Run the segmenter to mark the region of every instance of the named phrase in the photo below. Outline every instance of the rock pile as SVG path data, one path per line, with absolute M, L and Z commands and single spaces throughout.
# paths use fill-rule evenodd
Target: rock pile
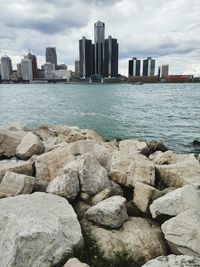
M 106 142 L 94 131 L 61 125 L 45 125 L 32 130 L 14 129 L 0 130 L 0 266 L 15 267 L 57 267 L 70 267 L 131 266 L 135 267 L 148 266 L 174 266 L 179 263 L 183 266 L 200 266 L 200 167 L 199 160 L 192 155 L 177 154 L 168 150 L 163 144 L 157 141 L 150 142 L 134 140 L 112 141 Z

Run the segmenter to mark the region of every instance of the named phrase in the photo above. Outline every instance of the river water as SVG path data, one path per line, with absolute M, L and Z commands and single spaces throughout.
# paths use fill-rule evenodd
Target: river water
M 101 84 L 90 85 L 86 84 L 0 84 L 0 125 L 8 125 L 35 126 L 43 124 L 58 124 L 75 125 L 81 128 L 87 128 L 92 129 L 102 135 L 105 139 L 120 138 L 134 138 L 150 140 L 159 140 L 164 142 L 169 148 L 179 152 L 197 152 L 198 148 L 193 147 L 192 143 L 195 139 L 200 141 L 200 84 L 146 84 L 142 85 L 120 84 L 101 85 Z

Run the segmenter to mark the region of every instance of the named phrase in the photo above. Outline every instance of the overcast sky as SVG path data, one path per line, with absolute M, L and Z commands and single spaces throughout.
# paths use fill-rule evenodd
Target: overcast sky
M 170 64 L 170 74 L 193 74 L 196 76 L 200 75 L 200 0 L 83 0 L 0 0 L 0 8 L 1 12 L 0 25 L 0 56 L 7 55 L 11 57 L 14 65 L 27 53 L 29 49 L 38 57 L 39 66 L 44 63 L 45 59 L 44 55 L 46 46 L 55 46 L 57 50 L 58 62 L 67 64 L 69 68 L 74 69 L 74 60 L 78 58 L 78 41 L 83 35 L 90 39 L 94 39 L 93 34 L 94 23 L 98 20 L 105 22 L 106 36 L 111 35 L 119 41 L 119 72 L 126 75 L 128 71 L 128 59 L 136 56 L 142 59 L 148 56 L 151 56 L 156 59 L 156 66 L 163 64 Z

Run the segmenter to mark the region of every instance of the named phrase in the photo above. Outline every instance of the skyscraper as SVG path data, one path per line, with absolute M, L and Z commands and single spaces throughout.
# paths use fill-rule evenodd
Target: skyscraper
M 92 41 L 87 39 L 84 37 L 83 36 L 81 40 L 79 40 L 79 54 L 80 70 L 79 68 L 80 77 L 83 78 L 92 77 L 90 76 L 94 73 L 93 68 L 94 70 L 93 63 L 93 48 Z
M 7 56 L 5 56 L 1 58 L 1 76 L 2 80 L 10 80 L 10 76 L 12 72 L 12 64 L 11 59 Z
M 129 73 L 128 71 L 129 76 L 140 76 L 140 68 L 141 64 L 140 60 L 139 60 L 135 57 L 131 60 L 129 60 Z
M 47 47 L 46 50 L 46 63 L 51 63 L 55 65 L 56 68 L 57 65 L 57 57 L 56 48 L 54 47 Z
M 77 59 L 75 62 L 75 76 L 76 78 L 80 77 L 80 63 Z
M 28 57 L 29 60 L 30 58 L 32 65 L 32 69 L 33 79 L 37 78 L 37 60 L 36 56 L 32 54 L 29 52 L 27 57 Z
M 103 75 L 103 64 L 104 58 L 103 56 L 104 52 L 104 48 L 105 30 L 105 24 L 102 22 L 99 21 L 94 24 L 94 30 L 95 48 L 95 74 L 99 74 Z
M 155 60 L 150 57 L 147 57 L 147 59 L 143 60 L 143 76 L 154 76 L 155 74 Z
M 24 59 L 21 60 L 21 70 L 22 80 L 29 81 L 33 80 L 32 64 L 31 58 L 30 60 L 27 55 L 26 57 L 25 55 Z
M 161 74 L 160 75 L 162 78 L 166 78 L 169 74 L 169 65 L 162 65 L 161 68 Z
M 117 77 L 118 73 L 118 46 L 117 39 L 113 39 L 110 35 L 104 42 L 104 54 L 103 59 L 104 57 L 103 72 L 103 76 L 108 77 Z

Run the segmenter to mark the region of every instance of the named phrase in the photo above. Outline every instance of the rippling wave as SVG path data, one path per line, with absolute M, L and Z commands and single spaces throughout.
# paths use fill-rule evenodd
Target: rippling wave
M 13 122 L 23 126 L 33 126 L 50 123 L 59 124 L 76 125 L 80 127 L 94 129 L 106 139 L 119 138 L 140 138 L 148 140 L 154 139 L 163 141 L 169 148 L 174 149 L 179 152 L 196 152 L 198 148 L 193 148 L 192 144 L 193 140 L 200 140 L 200 114 L 199 110 L 200 92 L 200 86 L 197 84 L 146 84 L 141 86 L 125 84 L 96 85 L 60 84 L 45 84 L 41 85 L 35 84 L 12 84 L 8 85 L 2 84 L 0 87 L 0 125 L 7 125 Z

